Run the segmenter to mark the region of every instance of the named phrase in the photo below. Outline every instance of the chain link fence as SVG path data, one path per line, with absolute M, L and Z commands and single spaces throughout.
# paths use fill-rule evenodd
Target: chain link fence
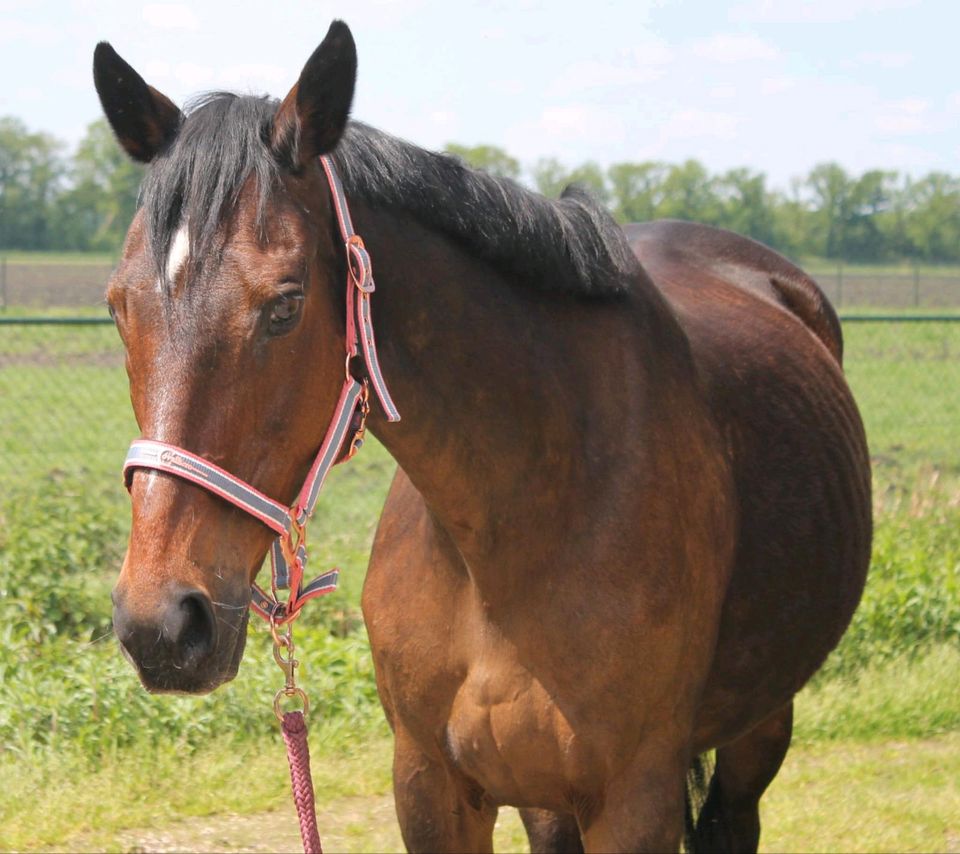
M 119 469 L 128 443 L 138 432 L 130 407 L 120 339 L 103 310 L 102 294 L 109 267 L 88 265 L 65 266 L 55 275 L 48 270 L 31 278 L 31 266 L 8 265 L 7 296 L 17 296 L 17 305 L 0 314 L 0 495 L 17 485 L 54 473 L 77 475 L 103 484 L 105 490 L 119 485 Z M 874 463 L 878 507 L 896 508 L 928 492 L 931 483 L 944 500 L 960 501 L 960 294 L 940 283 L 920 284 L 920 294 L 958 308 L 929 312 L 895 314 L 898 304 L 884 285 L 871 291 L 878 305 L 890 306 L 881 317 L 874 312 L 843 312 L 846 344 L 845 369 L 864 416 Z M 65 310 L 86 317 L 63 317 Z M 902 290 L 903 281 L 888 286 Z

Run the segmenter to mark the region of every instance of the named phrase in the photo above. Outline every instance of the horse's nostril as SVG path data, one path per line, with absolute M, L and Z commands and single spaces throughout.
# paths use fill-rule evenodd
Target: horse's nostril
M 165 639 L 171 646 L 180 665 L 191 670 L 215 648 L 215 625 L 212 604 L 206 595 L 196 592 L 184 595 L 170 607 L 163 626 L 163 632 Z

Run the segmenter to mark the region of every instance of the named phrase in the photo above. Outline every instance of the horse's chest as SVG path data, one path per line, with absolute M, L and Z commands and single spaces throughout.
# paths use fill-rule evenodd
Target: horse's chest
M 570 789 L 589 771 L 590 758 L 575 733 L 575 728 L 562 707 L 527 670 L 509 660 L 508 656 L 493 663 L 482 657 L 474 663 L 456 695 L 445 728 L 445 746 L 451 761 L 464 773 L 481 784 L 493 799 L 517 804 L 527 801 L 543 805 L 545 797 Z

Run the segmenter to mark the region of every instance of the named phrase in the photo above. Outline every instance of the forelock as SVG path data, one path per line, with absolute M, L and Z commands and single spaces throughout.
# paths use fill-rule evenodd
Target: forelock
M 279 166 L 269 146 L 270 131 L 278 103 L 275 99 L 216 92 L 203 95 L 189 102 L 185 110 L 186 118 L 171 146 L 154 160 L 141 190 L 141 203 L 144 210 L 150 250 L 161 282 L 168 282 L 167 263 L 175 236 L 183 225 L 189 232 L 189 265 L 195 272 L 204 267 L 223 248 L 216 243 L 221 226 L 233 213 L 243 188 L 252 176 L 256 184 L 256 227 L 263 233 L 267 202 L 279 179 Z

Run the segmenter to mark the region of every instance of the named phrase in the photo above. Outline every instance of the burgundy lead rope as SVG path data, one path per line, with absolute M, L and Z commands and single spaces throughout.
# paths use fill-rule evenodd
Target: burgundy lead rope
M 292 791 L 300 827 L 302 843 L 305 854 L 322 854 L 316 816 L 314 791 L 311 773 L 306 724 L 302 711 L 284 712 L 281 729 L 286 748 L 291 777 Z

